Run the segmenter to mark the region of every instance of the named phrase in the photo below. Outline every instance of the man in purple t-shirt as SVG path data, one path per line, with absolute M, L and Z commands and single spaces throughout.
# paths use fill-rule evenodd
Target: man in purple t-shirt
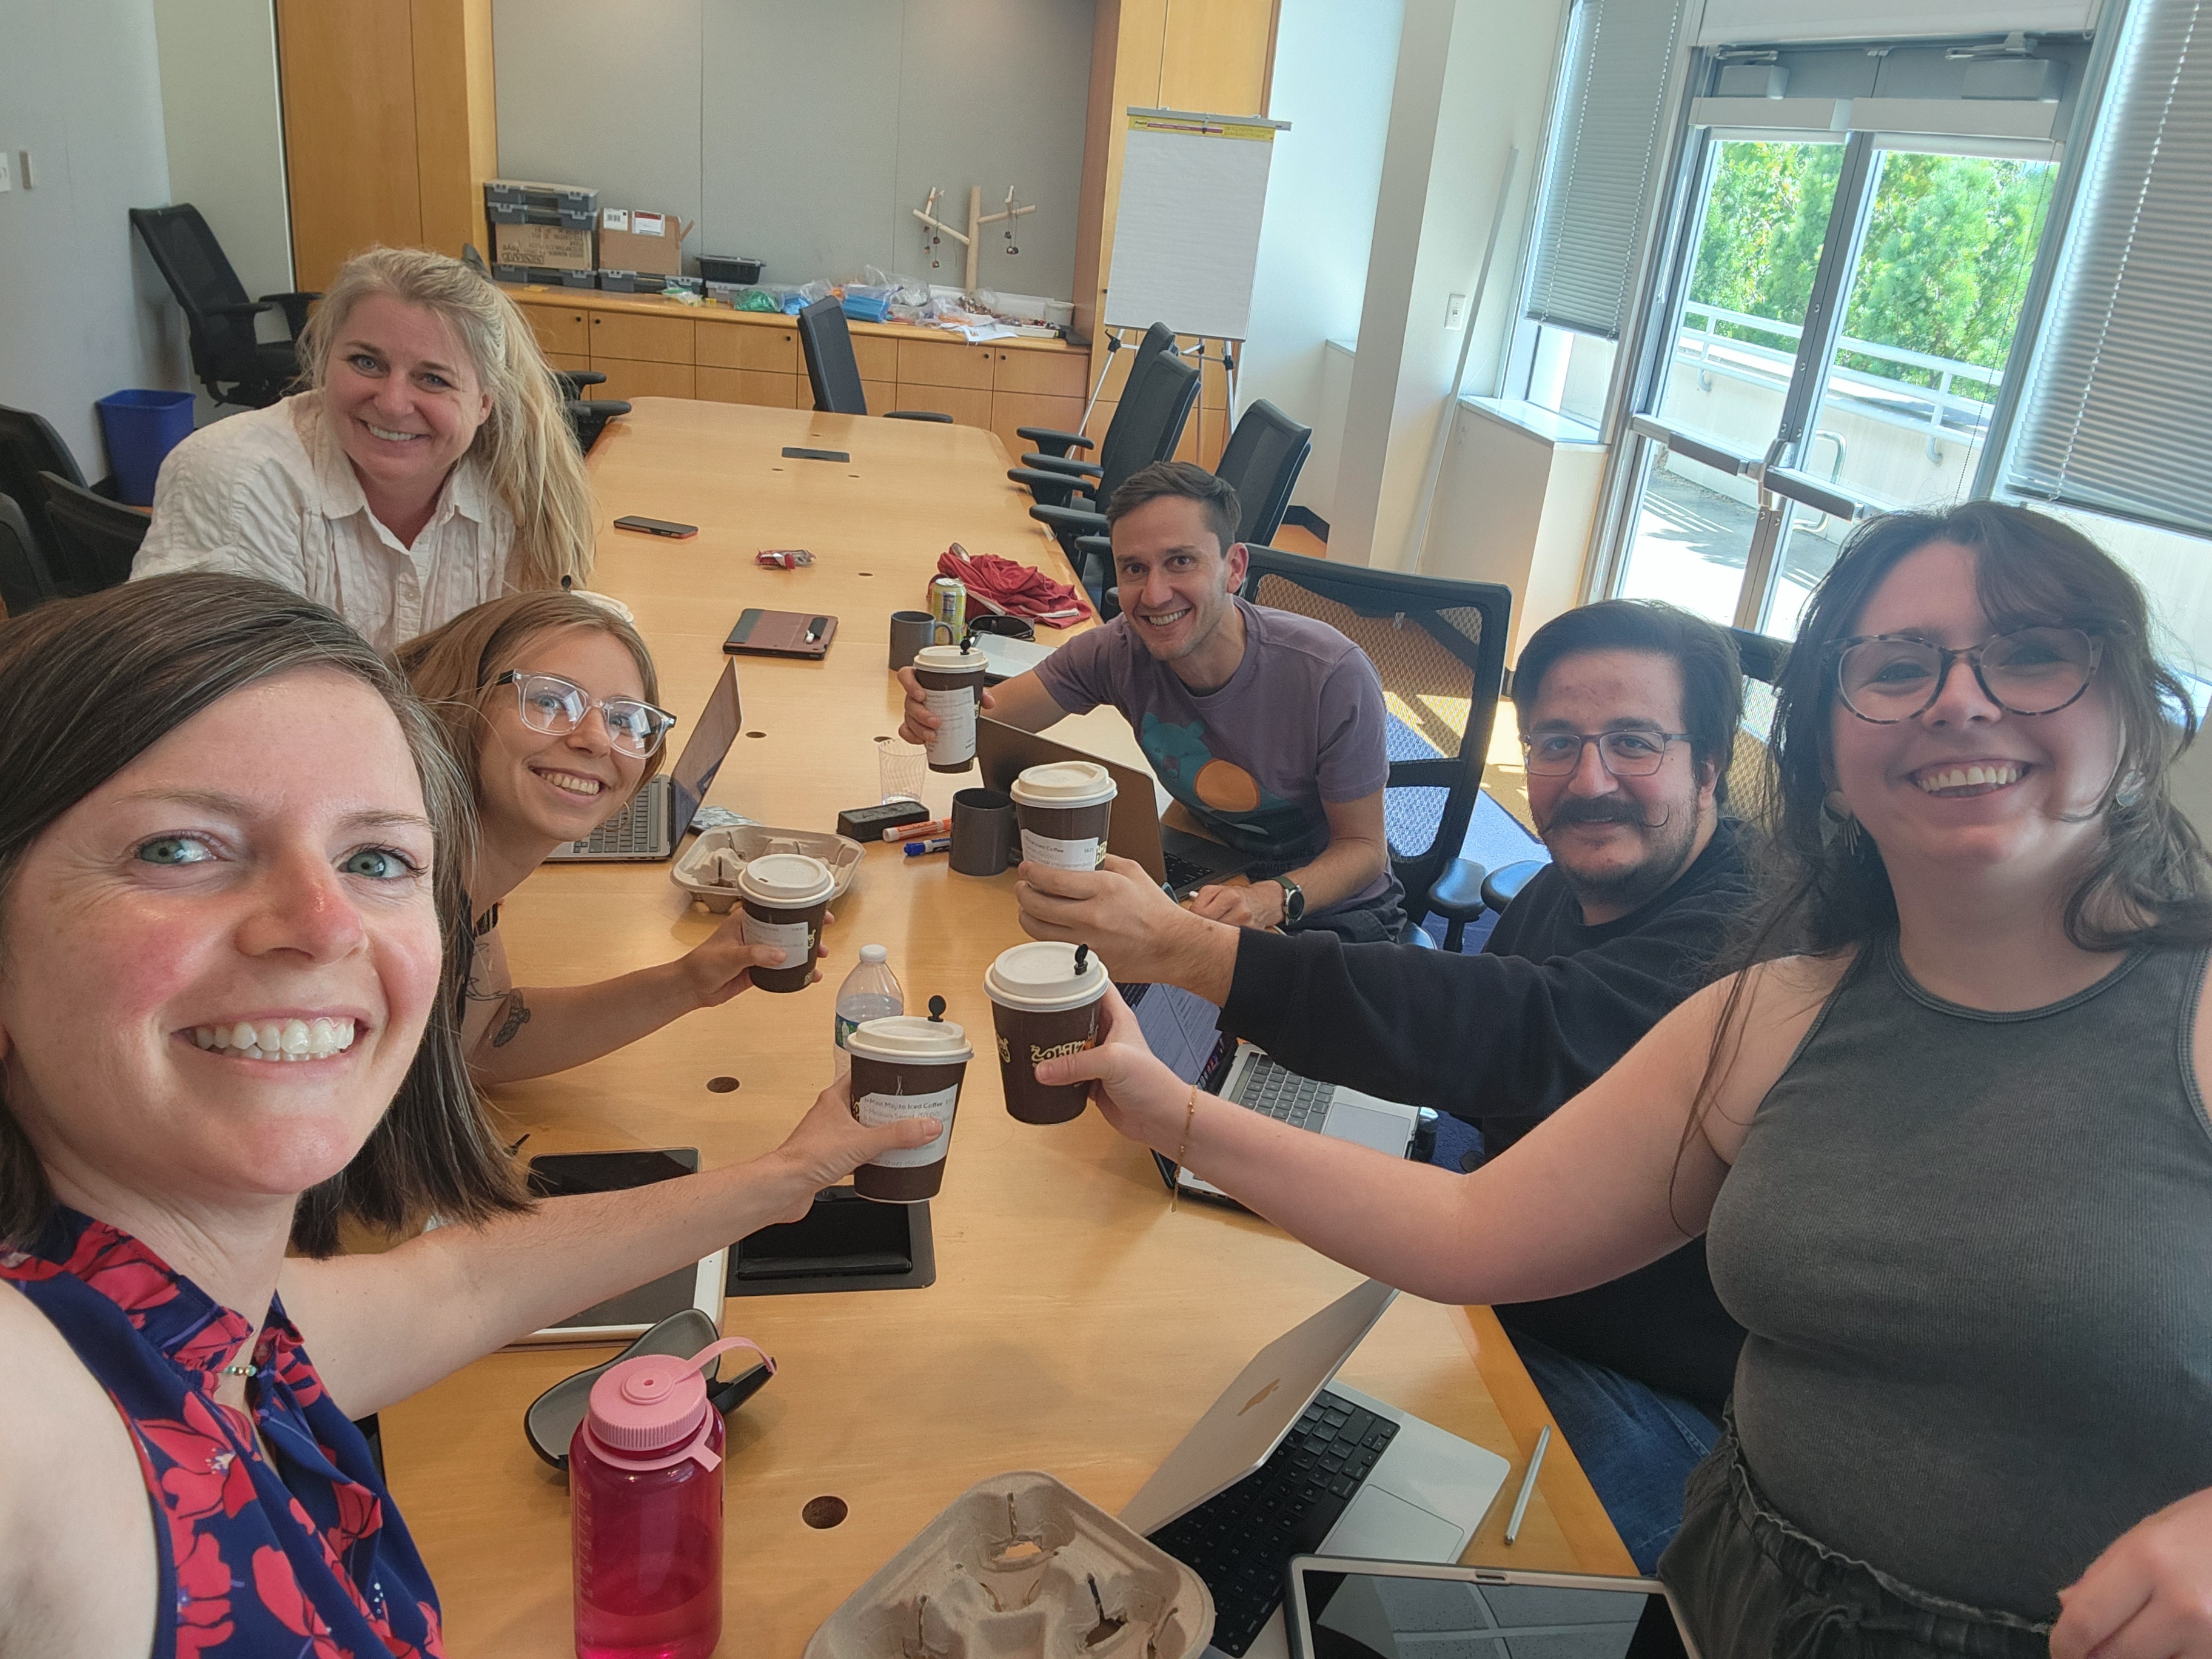
M 1032 732 L 1105 703 L 1124 714 L 1162 783 L 1209 835 L 1255 860 L 1249 883 L 1205 887 L 1190 902 L 1196 913 L 1237 926 L 1324 928 L 1355 940 L 1395 939 L 1403 929 L 1402 890 L 1390 870 L 1382 799 L 1388 772 L 1383 696 L 1374 665 L 1349 638 L 1320 621 L 1251 605 L 1236 594 L 1246 572 L 1245 548 L 1233 540 L 1240 510 L 1231 486 L 1189 463 L 1160 462 L 1134 473 L 1106 506 L 1122 614 L 1104 626 L 1072 638 L 1036 668 L 983 695 L 994 719 Z M 936 723 L 908 669 L 903 738 L 922 743 Z

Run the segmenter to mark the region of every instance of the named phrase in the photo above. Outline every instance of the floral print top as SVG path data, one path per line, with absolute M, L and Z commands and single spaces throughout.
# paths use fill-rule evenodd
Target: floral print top
M 38 1305 L 109 1395 L 132 1433 L 155 1512 L 160 1588 L 154 1659 L 377 1659 L 387 1654 L 410 1659 L 443 1654 L 439 1612 L 428 1576 L 377 1474 L 366 1439 L 331 1399 L 277 1300 L 252 1358 L 260 1373 L 246 1383 L 254 1421 L 211 1397 L 223 1369 L 234 1363 L 253 1328 L 118 1229 L 63 1208 L 30 1250 L 0 1254 L 0 1274 Z M 257 1426 L 274 1460 L 263 1457 L 252 1431 Z

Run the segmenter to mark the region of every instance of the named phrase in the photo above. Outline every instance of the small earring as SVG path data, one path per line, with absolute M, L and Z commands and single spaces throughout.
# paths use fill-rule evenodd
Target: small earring
M 1861 827 L 1859 822 L 1850 811 L 1839 791 L 1832 791 L 1823 799 L 1822 813 L 1836 828 L 1837 838 L 1841 840 L 1846 856 L 1856 856 L 1859 850 Z

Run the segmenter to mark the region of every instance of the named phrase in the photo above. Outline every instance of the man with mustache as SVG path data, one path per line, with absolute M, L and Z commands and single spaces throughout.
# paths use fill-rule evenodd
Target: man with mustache
M 1175 982 L 1224 1007 L 1221 1024 L 1305 1075 L 1452 1114 L 1480 1128 L 1480 1156 L 1498 1156 L 1604 1071 L 1695 988 L 1750 897 L 1735 822 L 1724 813 L 1727 768 L 1743 703 L 1739 660 L 1725 631 L 1658 602 L 1611 600 L 1565 613 L 1536 631 L 1522 647 L 1514 682 L 1531 810 L 1553 860 L 1513 900 L 1479 956 L 1228 927 L 1177 909 L 1127 860 L 1083 875 L 1024 866 L 1018 892 L 1025 928 L 1036 936 L 1090 942 L 1121 981 Z M 1742 1334 L 1712 1291 L 1701 1239 L 1621 1279 L 1571 1296 L 1496 1310 L 1640 1569 L 1649 1571 L 1680 1522 L 1682 1481 L 1715 1439 Z

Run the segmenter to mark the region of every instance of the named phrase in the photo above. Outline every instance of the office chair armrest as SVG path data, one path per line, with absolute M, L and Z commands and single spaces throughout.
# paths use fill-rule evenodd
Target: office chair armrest
M 271 307 L 272 301 L 264 301 L 208 306 L 204 307 L 208 315 L 250 319 Z
M 1086 479 L 1103 477 L 1103 469 L 1096 464 L 1071 458 L 1057 457 L 1042 453 L 1027 453 L 1023 456 L 1023 465 L 1062 474 L 1073 478 Z
M 296 339 L 306 325 L 307 307 L 321 297 L 320 292 L 296 292 L 262 295 L 258 303 L 262 305 L 276 304 L 283 310 L 289 334 Z
M 1503 866 L 1489 874 L 1481 883 L 1482 896 L 1486 906 L 1501 914 L 1527 884 L 1547 866 L 1544 860 L 1522 860 Z
M 886 413 L 884 418 L 889 418 L 937 423 L 953 423 L 953 417 L 948 413 L 914 410 L 892 410 Z
M 1028 489 L 1039 503 L 1058 507 L 1070 504 L 1079 497 L 1086 501 L 1089 498 L 1082 479 L 1059 472 L 1031 468 L 1009 469 L 1007 476 L 1010 480 Z
M 604 385 L 607 378 L 603 372 L 586 370 L 556 370 L 552 371 L 553 379 L 563 388 L 564 396 L 571 399 L 580 399 L 583 386 Z
M 1427 910 L 1443 915 L 1448 922 L 1468 923 L 1480 918 L 1486 907 L 1483 889 L 1489 872 L 1483 865 L 1462 857 L 1451 860 L 1433 883 L 1427 896 Z
M 1102 514 L 1080 507 L 1037 504 L 1030 508 L 1030 516 L 1047 525 L 1057 534 L 1077 536 L 1104 534 L 1108 529 L 1107 521 Z
M 1076 549 L 1079 555 L 1085 559 L 1097 557 L 1111 561 L 1111 542 L 1109 534 L 1083 535 L 1077 539 Z
M 1050 458 L 1065 458 L 1073 448 L 1091 449 L 1094 446 L 1093 441 L 1081 434 L 1049 428 L 1026 426 L 1015 428 L 1018 435 L 1034 443 Z

